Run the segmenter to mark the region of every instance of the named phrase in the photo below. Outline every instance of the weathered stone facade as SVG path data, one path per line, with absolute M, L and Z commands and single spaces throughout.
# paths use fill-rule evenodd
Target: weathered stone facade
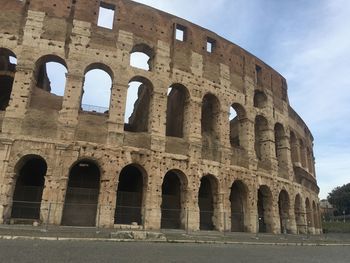
M 288 104 L 286 80 L 268 65 L 244 50 L 211 32 L 182 19 L 128 0 L 107 0 L 102 2 L 89 0 L 30 0 L 0 0 L 0 86 L 2 110 L 0 114 L 0 223 L 8 223 L 13 218 L 26 216 L 13 211 L 17 201 L 39 201 L 37 220 L 51 224 L 115 226 L 122 224 L 141 224 L 147 229 L 158 229 L 162 227 L 187 228 L 191 230 L 210 229 L 254 232 L 259 231 L 278 233 L 282 231 L 320 233 L 319 203 L 314 164 L 312 135 L 303 121 Z M 112 82 L 109 110 L 105 113 L 90 112 L 82 109 L 81 102 L 85 72 L 92 69 L 102 69 L 110 75 Z M 51 61 L 58 62 L 68 68 L 64 97 L 51 95 L 44 64 Z M 123 124 L 128 85 L 132 80 L 142 82 L 143 86 L 128 125 Z M 113 29 L 97 26 L 100 5 L 115 10 Z M 143 52 L 149 56 L 149 71 L 130 66 L 130 53 Z M 23 194 L 30 186 L 39 198 Z M 237 117 L 229 121 L 230 106 L 236 111 Z M 91 218 L 80 222 L 74 214 L 74 209 L 83 218 Z M 84 203 L 93 206 L 88 212 L 81 207 Z M 184 38 L 177 40 L 176 29 L 182 32 Z M 10 62 L 9 57 L 17 57 L 17 65 Z

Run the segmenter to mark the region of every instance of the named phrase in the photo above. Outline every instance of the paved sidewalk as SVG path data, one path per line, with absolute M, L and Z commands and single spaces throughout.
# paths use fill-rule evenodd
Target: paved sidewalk
M 346 245 L 350 246 L 350 234 L 337 234 L 315 235 L 278 235 L 268 234 L 236 233 L 228 232 L 224 233 L 216 231 L 200 231 L 187 233 L 183 230 L 163 230 L 159 231 L 146 231 L 152 234 L 161 233 L 164 238 L 160 239 L 144 240 L 142 241 L 184 243 L 211 243 L 254 244 L 289 245 Z M 55 240 L 72 240 L 117 241 L 134 241 L 133 239 L 127 238 L 117 238 L 119 232 L 131 232 L 131 230 L 104 229 L 92 228 L 53 226 L 39 226 L 37 227 L 25 225 L 0 225 L 0 239 L 32 239 Z M 132 231 L 141 234 L 141 231 Z

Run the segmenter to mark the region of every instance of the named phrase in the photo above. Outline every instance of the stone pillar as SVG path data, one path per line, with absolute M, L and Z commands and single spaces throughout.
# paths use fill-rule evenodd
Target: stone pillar
M 33 65 L 31 64 L 20 64 L 16 66 L 16 71 L 15 78 L 13 84 L 10 102 L 8 108 L 7 106 L 6 111 L 2 126 L 2 133 L 12 134 L 19 133 L 21 132 L 20 126 L 21 127 L 24 118 L 30 101 L 31 91 L 34 86 Z
M 78 124 L 78 117 L 81 106 L 82 92 L 82 88 L 84 83 L 84 79 L 83 75 L 77 74 L 67 74 L 66 86 L 62 105 L 62 109 L 59 113 L 59 120 L 60 126 L 59 135 L 60 139 L 67 140 L 73 140 L 75 135 L 75 131 Z
M 109 113 L 108 126 L 108 144 L 119 145 L 123 145 L 124 122 L 125 107 L 126 103 L 128 87 L 129 87 L 127 82 L 114 82 L 111 94 Z
M 196 163 L 199 158 L 200 160 L 201 156 L 201 136 L 201 107 L 202 103 L 200 99 L 198 98 L 193 98 L 190 105 L 190 110 L 191 114 L 189 115 L 189 119 L 185 122 L 188 122 L 189 128 L 189 134 L 185 135 L 189 141 L 189 155 L 192 160 L 193 158 L 193 162 Z
M 256 187 L 252 184 L 251 184 L 249 190 L 247 194 L 247 199 L 248 197 L 246 211 L 244 218 L 245 222 L 245 227 L 247 231 L 248 232 L 252 233 L 256 233 L 259 231 L 258 212 L 257 205 L 258 191 Z
M 2 140 L 0 146 L 1 144 L 0 157 L 0 224 L 3 224 L 6 217 L 6 207 L 8 207 L 8 199 L 7 197 L 8 193 L 6 182 L 5 180 L 8 164 L 9 159 L 13 141 Z
M 289 207 L 287 223 L 287 230 L 292 234 L 298 234 L 296 221 L 295 212 L 295 206 L 294 202 L 290 202 L 292 201 L 288 202 L 290 203 Z

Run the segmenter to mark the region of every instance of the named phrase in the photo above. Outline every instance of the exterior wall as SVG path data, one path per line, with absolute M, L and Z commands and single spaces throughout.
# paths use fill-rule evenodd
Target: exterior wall
M 11 212 L 13 193 L 17 176 L 15 168 L 22 157 L 28 155 L 40 155 L 48 164 L 41 206 L 41 221 L 60 225 L 70 168 L 78 160 L 86 158 L 96 161 L 101 169 L 101 176 L 99 200 L 100 212 L 99 225 L 112 228 L 119 174 L 125 165 L 136 164 L 144 169 L 148 183 L 144 186 L 143 221 L 147 229 L 159 229 L 161 217 L 161 195 L 163 178 L 168 171 L 174 169 L 181 171 L 187 177 L 187 187 L 184 208 L 191 213 L 187 223 L 191 230 L 199 230 L 198 192 L 201 178 L 210 174 L 217 182 L 213 220 L 218 230 L 230 229 L 230 188 L 236 180 L 242 181 L 247 189 L 247 205 L 244 217 L 245 231 L 256 232 L 258 223 L 257 204 L 259 186 L 267 185 L 272 194 L 270 212 L 272 233 L 281 233 L 278 203 L 280 191 L 285 190 L 289 196 L 289 217 L 286 228 L 292 233 L 303 232 L 302 226 L 296 226 L 294 202 L 297 193 L 301 196 L 303 222 L 306 222 L 305 199 L 318 204 L 318 189 L 315 175 L 312 136 L 306 125 L 288 104 L 286 80 L 269 66 L 244 50 L 211 32 L 184 20 L 146 6 L 126 0 L 109 0 L 103 2 L 115 5 L 116 9 L 113 30 L 96 26 L 99 1 L 45 1 L 14 1 L 0 0 L 3 9 L 0 16 L 0 49 L 8 49 L 14 53 L 18 61 L 9 106 L 0 116 L 2 123 L 0 138 L 0 223 L 8 222 Z M 49 110 L 30 106 L 34 99 L 36 61 L 46 55 L 55 55 L 64 62 L 68 70 L 66 86 L 60 111 L 55 107 Z M 153 85 L 149 116 L 148 133 L 134 133 L 124 132 L 124 113 L 128 83 L 136 77 L 146 79 Z M 80 111 L 80 105 L 84 75 L 88 66 L 94 64 L 110 73 L 113 83 L 108 115 Z M 167 89 L 174 84 L 181 84 L 189 91 L 189 99 L 184 124 L 184 138 L 175 139 L 166 135 Z M 219 102 L 216 126 L 219 135 L 214 157 L 204 155 L 201 128 L 201 111 L 203 98 L 207 93 L 215 95 Z M 146 44 L 154 51 L 151 72 L 134 68 L 129 65 L 130 52 L 136 44 Z M 240 137 L 241 147 L 230 147 L 230 125 L 228 117 L 230 105 L 239 103 L 246 112 L 240 124 Z M 262 116 L 268 121 L 261 140 L 264 156 L 259 160 L 256 156 L 254 146 L 254 123 L 257 116 Z M 282 124 L 285 133 L 281 151 L 285 151 L 284 166 L 280 166 L 276 156 L 274 129 L 276 123 Z M 253 107 L 255 90 L 263 91 L 267 97 L 266 105 L 261 108 Z M 185 42 L 175 40 L 174 33 L 176 23 L 186 28 Z M 290 132 L 295 133 L 298 143 L 301 139 L 305 147 L 305 153 L 300 155 L 300 145 L 290 145 Z M 214 51 L 210 53 L 206 51 L 206 41 L 208 37 L 215 40 Z M 309 232 L 320 233 L 320 223 L 309 222 Z M 292 163 L 291 152 L 292 147 L 298 150 L 299 161 Z M 310 152 L 303 162 L 299 159 L 306 154 L 307 147 Z M 259 76 L 255 70 L 260 67 Z

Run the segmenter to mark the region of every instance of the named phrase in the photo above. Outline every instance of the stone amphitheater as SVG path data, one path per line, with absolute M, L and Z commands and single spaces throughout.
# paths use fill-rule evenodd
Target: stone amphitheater
M 289 105 L 286 79 L 258 58 L 243 49 L 212 32 L 175 16 L 129 0 L 10 0 L 0 0 L 0 200 L 0 224 L 33 223 L 58 225 L 121 228 L 211 230 L 239 232 L 296 233 L 321 233 L 318 192 L 314 163 L 312 134 L 302 119 Z M 104 71 L 110 77 L 111 86 L 104 90 L 97 81 L 94 88 L 97 94 L 108 94 L 109 104 L 106 109 L 82 104 L 89 91 L 85 88 L 85 75 L 94 70 Z M 52 92 L 47 66 L 54 61 L 66 69 L 66 80 L 61 96 Z M 137 98 L 132 105 L 133 110 L 129 118 L 124 120 L 130 83 L 138 83 Z M 134 54 L 146 57 L 146 67 L 133 66 L 131 61 Z M 102 11 L 113 15 L 108 27 L 102 23 Z

